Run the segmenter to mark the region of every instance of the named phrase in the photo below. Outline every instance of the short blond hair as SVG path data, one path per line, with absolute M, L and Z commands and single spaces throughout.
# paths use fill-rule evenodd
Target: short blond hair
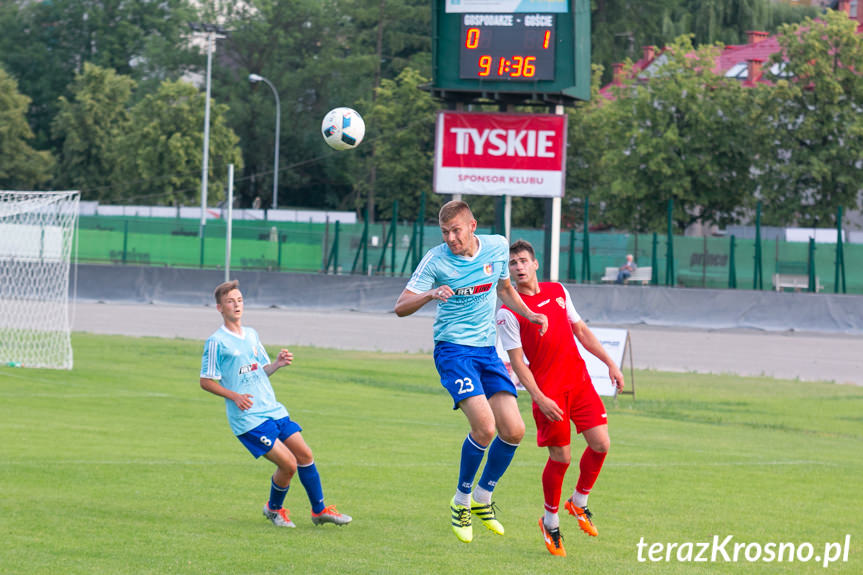
M 221 300 L 226 294 L 235 289 L 239 289 L 239 280 L 232 280 L 220 284 L 215 288 L 214 293 L 216 304 L 221 304 Z
M 453 200 L 444 204 L 439 211 L 439 222 L 448 222 L 464 213 L 468 214 L 471 219 L 475 219 L 468 204 L 461 200 Z

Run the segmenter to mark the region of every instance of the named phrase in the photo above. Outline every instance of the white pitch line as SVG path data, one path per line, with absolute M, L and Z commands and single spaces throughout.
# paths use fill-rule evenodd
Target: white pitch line
M 607 462 L 606 467 L 704 467 L 747 466 L 758 467 L 766 466 L 799 465 L 837 466 L 839 464 L 813 460 L 779 460 L 777 461 L 745 461 L 711 462 L 702 463 L 696 462 L 668 462 L 664 463 L 646 462 Z M 201 461 L 147 460 L 128 461 L 118 460 L 53 460 L 52 465 L 139 465 L 152 466 L 165 465 L 194 466 L 229 465 L 234 466 L 247 464 L 242 462 L 215 462 L 211 460 Z M 328 462 L 327 467 L 349 466 L 400 468 L 452 467 L 454 463 L 450 461 L 444 462 L 440 461 L 436 462 L 422 461 L 413 462 L 383 463 L 374 461 L 362 462 L 353 461 L 349 463 Z M 1 465 L 33 465 L 35 461 L 4 461 Z M 535 467 L 536 463 L 520 462 L 513 462 L 510 467 Z
M 768 466 L 791 465 L 819 465 L 834 466 L 837 464 L 813 460 L 779 460 L 777 461 L 739 461 L 717 462 L 620 462 L 609 461 L 605 466 L 620 467 L 712 467 L 735 466 Z

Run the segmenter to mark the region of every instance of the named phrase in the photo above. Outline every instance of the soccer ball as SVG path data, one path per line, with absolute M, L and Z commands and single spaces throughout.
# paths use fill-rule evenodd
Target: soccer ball
M 365 131 L 365 125 L 363 119 L 355 110 L 345 107 L 339 107 L 331 110 L 324 117 L 321 128 L 322 134 L 325 141 L 332 148 L 338 150 L 347 150 L 357 147 L 363 139 Z

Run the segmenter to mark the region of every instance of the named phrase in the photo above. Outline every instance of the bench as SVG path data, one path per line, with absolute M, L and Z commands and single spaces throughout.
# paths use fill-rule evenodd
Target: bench
M 642 285 L 646 285 L 650 283 L 652 276 L 652 267 L 638 267 L 630 277 L 623 282 L 626 283 L 641 283 Z M 605 272 L 601 279 L 604 282 L 615 282 L 617 279 L 619 268 L 617 267 L 606 267 Z
M 775 291 L 781 291 L 784 289 L 792 289 L 795 291 L 806 291 L 809 287 L 809 276 L 801 274 L 777 273 L 773 275 L 773 283 Z M 823 288 L 818 277 L 819 276 L 815 276 L 815 291 L 820 292 Z

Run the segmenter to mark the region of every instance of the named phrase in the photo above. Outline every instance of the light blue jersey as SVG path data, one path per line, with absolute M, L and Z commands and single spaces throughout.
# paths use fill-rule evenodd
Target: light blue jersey
M 206 340 L 204 347 L 200 377 L 220 381 L 221 385 L 237 393 L 251 395 L 253 404 L 251 408 L 245 411 L 240 410 L 233 401 L 225 399 L 227 416 L 231 429 L 235 435 L 241 435 L 267 421 L 289 416 L 286 408 L 276 400 L 274 392 L 268 377 L 263 368 L 270 360 L 255 330 L 249 327 L 244 327 L 242 336 L 232 333 L 223 326 Z
M 428 251 L 414 272 L 406 287 L 410 292 L 421 293 L 438 286 L 447 285 L 455 292 L 446 303 L 438 302 L 433 330 L 435 340 L 477 347 L 494 346 L 496 338 L 494 317 L 497 305 L 496 289 L 499 280 L 509 280 L 508 260 L 509 256 L 509 247 L 505 238 L 498 235 L 478 235 L 479 248 L 473 257 L 454 255 L 445 242 Z

